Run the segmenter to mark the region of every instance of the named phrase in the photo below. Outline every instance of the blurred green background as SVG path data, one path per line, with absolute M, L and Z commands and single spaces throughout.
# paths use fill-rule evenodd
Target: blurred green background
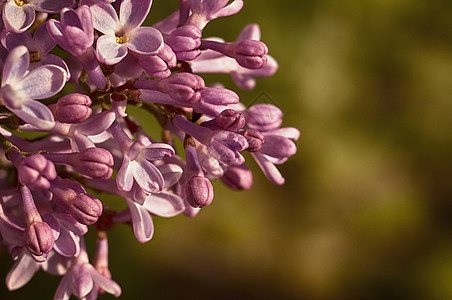
M 153 240 L 145 245 L 138 244 L 128 226 L 116 226 L 110 235 L 110 265 L 113 277 L 123 288 L 122 299 L 452 299 L 452 95 L 452 1 L 448 0 L 347 0 L 269 1 L 245 0 L 245 6 L 238 15 L 214 21 L 206 28 L 204 36 L 220 36 L 231 42 L 246 24 L 254 22 L 260 24 L 264 41 L 281 66 L 275 76 L 259 80 L 254 91 L 240 92 L 242 102 L 250 104 L 264 91 L 285 113 L 283 126 L 296 126 L 302 134 L 298 144 L 298 153 L 280 168 L 286 179 L 285 186 L 274 186 L 262 175 L 250 157 L 249 165 L 254 171 L 255 185 L 251 191 L 235 192 L 215 182 L 215 201 L 192 220 L 183 216 L 170 219 L 154 218 L 156 230 Z M 51 299 L 60 279 L 40 272 L 26 287 L 10 293 L 1 284 L 0 299 Z M 177 1 L 154 1 L 148 24 L 156 22 L 177 8 Z M 228 88 L 237 89 L 227 75 L 208 76 L 208 82 L 223 81 Z M 13 262 L 3 253 L 0 274 L 3 279 Z M 114 298 L 106 294 L 102 299 Z

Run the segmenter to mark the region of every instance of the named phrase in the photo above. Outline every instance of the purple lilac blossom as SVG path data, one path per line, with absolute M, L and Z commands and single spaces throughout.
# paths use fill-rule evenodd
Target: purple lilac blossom
M 275 59 L 268 55 L 268 48 L 260 39 L 260 30 L 258 24 L 250 24 L 244 28 L 235 41 L 227 43 L 220 38 L 204 38 L 203 31 L 210 21 L 240 12 L 243 0 L 179 0 L 180 9 L 152 27 L 142 26 L 150 11 L 152 0 L 81 0 L 75 9 L 76 0 L 8 0 L 0 3 L 3 25 L 0 34 L 0 72 L 2 76 L 0 103 L 5 108 L 1 116 L 0 137 L 2 162 L 0 169 L 0 246 L 5 246 L 15 263 L 6 277 L 6 286 L 11 290 L 22 288 L 39 270 L 62 277 L 53 299 L 69 299 L 72 294 L 81 299 L 96 299 L 98 295 L 107 292 L 117 297 L 121 295 L 121 287 L 111 279 L 109 255 L 108 238 L 115 223 L 130 226 L 139 243 L 151 241 L 155 229 L 154 216 L 169 218 L 182 214 L 193 218 L 213 202 L 214 194 L 212 182 L 218 178 L 231 189 L 251 189 L 254 175 L 246 165 L 242 151 L 248 151 L 271 182 L 281 185 L 285 180 L 275 165 L 285 163 L 297 150 L 295 142 L 299 137 L 299 131 L 291 127 L 281 127 L 283 114 L 279 108 L 264 103 L 245 108 L 236 92 L 225 88 L 220 82 L 208 87 L 200 73 L 228 73 L 239 88 L 253 89 L 257 78 L 271 75 L 279 68 Z M 134 115 L 136 108 L 152 114 L 161 126 L 161 134 L 150 135 Z M 121 197 L 125 208 L 121 211 L 104 205 L 104 193 Z M 96 238 L 94 258 L 90 264 L 85 242 L 89 230 L 95 231 Z M 18 136 L 17 131 L 43 132 L 44 137 L 36 139 Z M 56 45 L 60 47 L 57 55 L 49 54 Z M 176 138 L 185 145 L 178 149 Z

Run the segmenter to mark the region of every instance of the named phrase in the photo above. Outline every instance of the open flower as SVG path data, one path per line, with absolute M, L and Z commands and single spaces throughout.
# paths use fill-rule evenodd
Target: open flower
M 120 7 L 119 19 L 113 6 L 102 2 L 90 0 L 80 2 L 89 6 L 93 16 L 93 22 L 94 28 L 104 34 L 97 41 L 97 55 L 101 62 L 110 65 L 120 62 L 127 54 L 129 49 L 139 54 L 146 55 L 154 55 L 163 48 L 163 36 L 159 31 L 151 27 L 139 27 L 144 21 L 151 7 L 152 0 L 123 0 Z
M 24 46 L 20 46 L 13 49 L 7 57 L 3 70 L 3 75 L 0 94 L 4 105 L 22 119 L 31 124 L 42 129 L 49 129 L 53 127 L 55 122 L 52 114 L 49 108 L 45 105 L 33 99 L 44 99 L 53 96 L 61 90 L 66 82 L 67 74 L 63 68 L 55 65 L 43 65 L 29 72 L 28 69 L 30 62 L 28 49 Z
M 35 11 L 39 11 L 49 13 L 57 13 L 64 7 L 74 6 L 75 0 L 26 0 L 28 1 L 20 0 L 6 0 L 3 6 L 3 19 L 5 27 L 8 31 L 23 32 L 29 28 L 33 23 L 35 19 Z

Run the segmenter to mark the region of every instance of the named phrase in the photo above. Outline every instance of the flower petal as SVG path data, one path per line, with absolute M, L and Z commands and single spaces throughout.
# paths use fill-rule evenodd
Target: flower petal
M 129 158 L 125 156 L 123 160 L 123 162 L 119 171 L 116 178 L 116 182 L 119 189 L 123 191 L 130 191 L 133 185 L 133 171 L 131 165 L 130 167 L 130 162 Z
M 27 47 L 23 46 L 20 46 L 13 49 L 9 54 L 4 64 L 3 70 L 2 87 L 7 84 L 10 84 L 14 86 L 23 78 L 29 66 L 29 53 Z
M 179 196 L 173 193 L 163 191 L 162 193 L 149 195 L 146 199 L 143 205 L 150 213 L 163 217 L 172 217 L 177 215 L 181 213 L 185 210 L 184 200 Z
M 69 81 L 71 76 L 69 69 L 65 61 L 58 56 L 51 54 L 47 54 L 41 57 L 41 61 L 42 65 L 55 65 L 60 67 L 66 71 L 66 81 Z
M 117 43 L 114 35 L 102 35 L 97 41 L 96 55 L 101 62 L 106 64 L 111 65 L 118 63 L 126 56 L 128 52 L 127 48 L 127 44 L 121 44 Z
M 183 171 L 183 170 L 180 166 L 176 164 L 171 163 L 169 164 L 165 164 L 161 166 L 157 166 L 164 179 L 164 188 L 168 188 L 176 184 L 180 179 L 182 175 Z
M 280 185 L 284 184 L 285 180 L 284 178 L 274 164 L 269 161 L 265 156 L 265 155 L 258 153 L 251 153 L 254 158 L 266 177 L 272 182 L 278 185 Z
M 56 42 L 53 40 L 48 31 L 46 22 L 44 23 L 38 27 L 35 32 L 33 38 L 33 45 L 34 45 L 36 49 L 31 49 L 34 50 L 38 50 L 40 51 L 40 55 L 42 56 L 50 51 L 56 46 Z
M 25 100 L 20 108 L 16 109 L 11 109 L 17 116 L 26 122 L 37 127 L 41 129 L 49 129 L 53 127 L 55 123 L 53 115 L 50 110 L 47 106 L 37 101 L 33 100 Z
M 214 14 L 213 18 L 217 18 L 222 17 L 229 16 L 237 13 L 242 9 L 243 5 L 243 0 L 234 0 L 234 1 L 225 7 L 221 9 L 216 13 Z
M 60 234 L 59 238 L 55 241 L 54 248 L 55 252 L 56 251 L 63 256 L 68 257 L 75 257 L 79 255 L 80 249 L 80 238 L 72 232 L 64 228 L 60 228 Z
M 119 297 L 120 296 L 122 291 L 121 290 L 120 286 L 114 281 L 106 277 L 99 273 L 96 269 L 92 268 L 91 270 L 90 268 L 90 273 L 95 283 L 104 290 L 109 293 L 115 296 L 115 297 Z
M 80 3 L 81 5 L 85 4 L 89 6 L 92 14 L 93 23 L 93 27 L 97 30 L 105 34 L 114 35 L 116 31 L 120 26 L 120 23 L 116 12 L 112 5 L 107 4 L 99 1 L 91 0 L 87 0 L 89 1 L 84 1 Z
M 35 11 L 33 7 L 29 5 L 24 5 L 20 7 L 16 5 L 14 1 L 8 1 L 4 6 L 3 15 L 3 19 L 5 27 L 10 31 L 13 31 L 18 33 L 23 32 L 29 28 L 33 23 L 35 19 Z
M 144 243 L 148 241 L 153 237 L 154 227 L 151 215 L 147 211 L 144 207 L 128 199 L 126 199 L 132 218 L 133 225 L 133 229 L 135 236 L 140 243 Z
M 161 159 L 166 156 L 171 157 L 175 152 L 173 148 L 169 145 L 164 143 L 156 143 L 149 145 L 142 151 L 144 151 L 144 155 L 147 160 L 153 161 Z
M 74 6 L 75 2 L 75 0 L 34 0 L 28 3 L 38 11 L 50 13 L 59 13 L 62 8 L 66 7 L 70 7 Z
M 12 31 L 8 31 L 4 26 L 1 31 L 1 42 L 3 46 L 7 49 L 11 51 L 13 49 L 19 46 L 24 45 L 26 46 L 33 40 L 29 31 L 25 31 L 21 33 L 17 33 Z
M 137 182 L 139 186 L 149 193 L 154 193 L 159 192 L 163 189 L 164 183 L 163 177 L 156 167 L 148 161 L 142 158 L 137 161 L 137 160 L 130 162 L 133 166 L 133 176 Z
M 54 298 L 52 299 L 59 300 L 69 300 L 70 298 L 71 293 L 70 286 L 69 286 L 72 273 L 68 272 L 63 277 L 60 282 L 54 295 Z
M 54 65 L 44 65 L 37 68 L 28 73 L 17 85 L 16 89 L 22 92 L 32 99 L 44 99 L 52 96 L 61 91 L 66 82 L 67 73 L 64 69 L 58 66 Z
M 120 7 L 120 11 L 119 16 L 120 22 L 125 28 L 129 29 L 134 29 L 138 27 L 143 23 L 151 8 L 152 0 L 123 0 Z
M 39 266 L 33 258 L 25 251 L 20 254 L 20 256 L 11 269 L 8 273 L 6 279 L 6 286 L 10 291 L 18 289 L 28 283 L 39 268 Z
M 127 47 L 135 52 L 145 55 L 153 55 L 159 52 L 164 47 L 164 43 L 162 34 L 157 29 L 150 27 L 142 27 L 138 28 L 131 33 L 129 38 L 130 38 L 129 42 L 127 43 Z
M 261 37 L 261 35 L 260 28 L 258 24 L 252 23 L 253 24 L 248 24 L 248 25 L 244 27 L 237 38 L 236 42 L 242 41 L 245 40 L 255 40 L 259 41 Z

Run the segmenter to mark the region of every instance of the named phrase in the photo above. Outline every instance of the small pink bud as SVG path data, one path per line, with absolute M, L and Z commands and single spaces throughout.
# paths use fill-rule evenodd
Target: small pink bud
M 281 110 L 277 107 L 271 104 L 257 104 L 252 106 L 247 110 L 245 114 L 246 124 L 247 127 L 253 129 L 257 129 L 261 131 L 267 131 L 279 128 L 282 122 L 282 118 L 283 114 Z
M 37 256 L 40 256 L 44 254 L 49 253 L 52 249 L 54 245 L 54 238 L 53 233 L 50 227 L 47 223 L 43 222 L 34 222 L 26 228 L 23 234 L 23 239 L 26 247 L 29 252 Z
M 92 147 L 86 149 L 80 153 L 77 157 L 77 167 L 81 174 L 88 176 L 95 179 L 101 180 L 105 180 L 109 179 L 112 175 L 113 171 L 112 167 L 114 163 L 113 157 L 109 151 L 102 148 Z
M 208 205 L 212 203 L 214 194 L 212 185 L 210 181 L 206 177 L 202 176 L 194 176 L 189 179 L 184 186 L 184 190 L 186 199 L 189 204 L 193 207 L 197 208 L 201 208 Z
M 257 69 L 261 68 L 266 65 L 267 61 L 266 55 L 268 52 L 268 48 L 263 42 L 254 40 L 245 40 L 239 42 L 235 44 L 232 51 L 232 55 L 236 60 L 239 65 L 245 68 L 252 69 Z
M 251 170 L 243 164 L 244 165 L 229 167 L 222 177 L 220 178 L 223 183 L 231 188 L 240 190 L 242 189 L 247 190 L 251 188 L 253 184 L 253 178 Z
M 42 154 L 36 154 L 26 157 L 24 157 L 18 167 L 19 179 L 25 185 L 32 189 L 47 189 L 51 186 L 49 180 L 55 179 L 57 174 L 53 163 L 45 158 Z
M 73 93 L 64 96 L 59 99 L 56 105 L 55 114 L 56 119 L 61 122 L 66 123 L 78 123 L 84 121 L 89 118 L 92 112 L 90 106 L 92 103 L 91 99 L 86 95 L 81 94 L 77 93 Z
M 71 204 L 69 209 L 72 216 L 79 222 L 83 224 L 88 225 L 94 224 L 102 213 L 103 209 L 102 204 L 100 200 L 88 194 L 84 193 L 81 193 L 72 199 Z
M 246 150 L 250 152 L 255 152 L 259 151 L 262 147 L 264 143 L 264 135 L 259 131 L 255 129 L 247 129 L 243 134 L 247 141 L 249 145 L 249 146 Z M 278 146 L 277 144 L 276 147 Z

